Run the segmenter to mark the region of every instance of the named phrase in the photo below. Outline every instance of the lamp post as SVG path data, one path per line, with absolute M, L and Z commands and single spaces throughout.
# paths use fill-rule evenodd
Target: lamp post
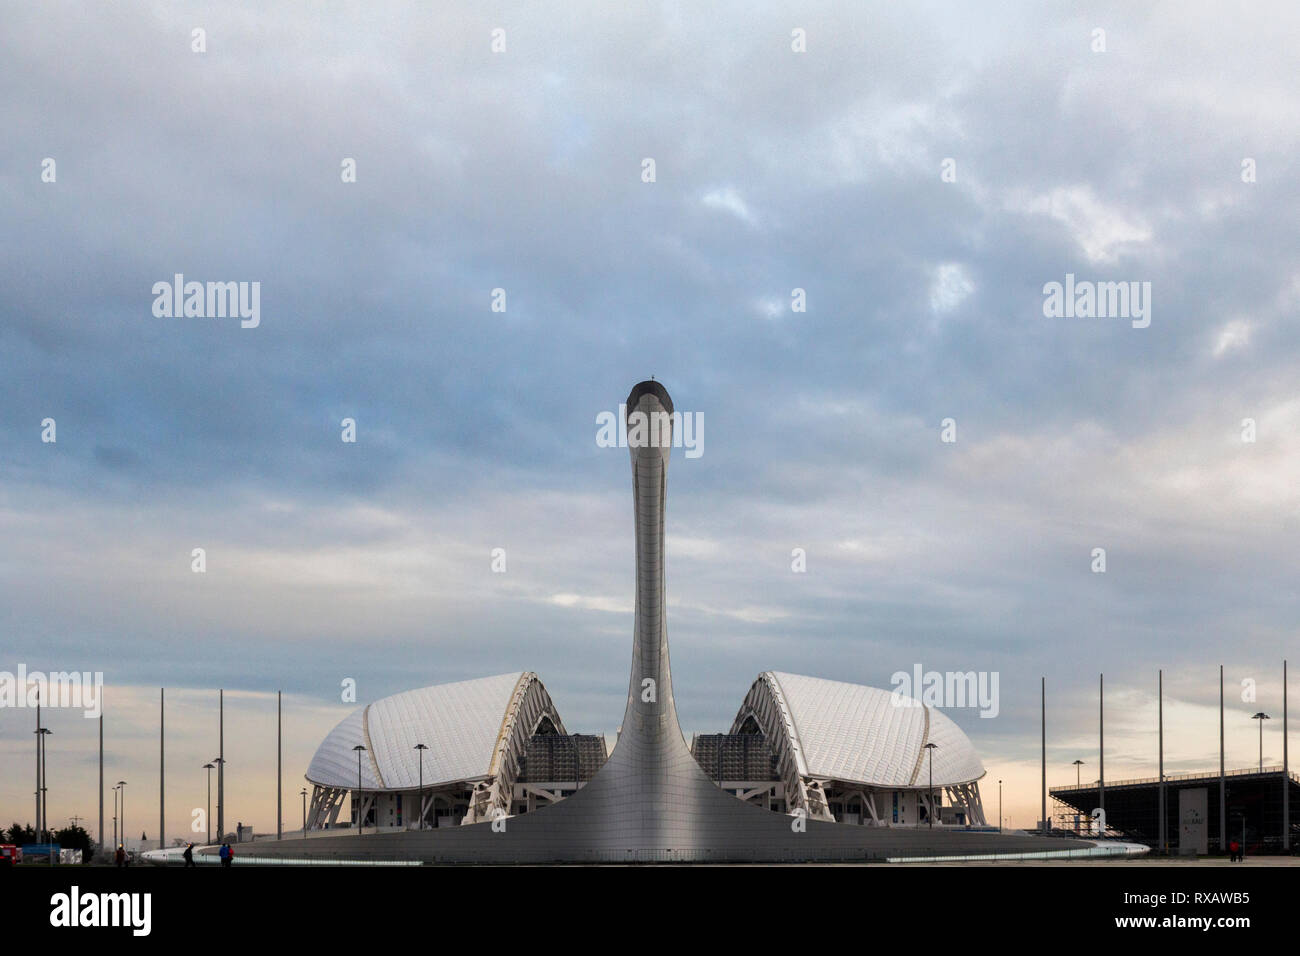
M 223 795 L 224 759 L 221 755 L 213 759 L 209 767 L 214 765 L 218 771 L 218 790 L 217 801 L 218 823 L 218 843 L 224 843 L 224 808 L 222 802 Z M 210 772 L 209 774 L 209 802 L 210 798 Z
M 933 750 L 938 746 L 932 742 L 927 742 L 924 747 L 929 751 L 929 805 L 928 822 L 931 830 L 933 827 L 933 821 L 935 814 L 935 810 L 933 788 Z
M 40 790 L 39 794 L 41 811 L 40 822 L 40 832 L 38 832 L 38 839 L 45 843 L 44 832 L 49 830 L 48 817 L 48 799 L 47 776 L 48 769 L 46 739 L 53 732 L 49 729 L 41 726 L 38 730 L 38 745 L 41 752 L 40 757 L 41 771 Z
M 127 829 L 125 825 L 125 789 L 127 782 L 124 780 L 118 782 L 118 786 L 121 792 L 121 806 L 120 813 L 122 840 L 123 847 L 127 839 Z
M 1269 715 L 1261 711 L 1254 714 L 1251 718 L 1259 721 L 1259 772 L 1262 773 L 1262 728 L 1264 720 L 1271 719 Z
M 205 820 L 206 828 L 206 845 L 211 845 L 211 772 L 216 766 L 210 762 L 202 766 L 207 772 L 207 803 Z
M 303 837 L 305 840 L 306 828 L 306 804 L 307 792 L 306 788 L 301 789 L 302 805 L 302 821 Z
M 414 746 L 418 753 L 419 761 L 419 786 L 418 809 L 419 829 L 424 829 L 423 784 L 422 763 L 424 751 L 428 749 L 422 742 Z
M 1076 767 L 1076 789 L 1081 789 L 1080 769 L 1084 762 L 1080 759 L 1076 759 L 1073 763 Z
M 998 828 L 1000 834 L 1003 829 L 1003 822 L 1002 785 L 1003 781 L 999 778 L 998 782 L 999 788 L 999 826 Z
M 357 821 L 358 835 L 361 835 L 363 827 L 363 818 L 362 813 L 364 802 L 361 796 L 362 783 L 361 768 L 361 753 L 367 749 L 363 745 L 357 744 L 352 749 L 357 753 L 357 777 L 358 781 L 357 790 Z
M 41 708 L 39 688 L 37 694 L 35 739 L 36 749 L 36 778 L 34 795 L 35 801 L 35 818 L 36 840 L 40 842 L 42 826 L 41 816 L 42 812 L 42 750 L 41 745 L 42 737 Z
M 118 843 L 118 795 L 119 787 L 115 785 L 111 788 L 114 796 L 113 823 L 113 845 L 116 850 Z

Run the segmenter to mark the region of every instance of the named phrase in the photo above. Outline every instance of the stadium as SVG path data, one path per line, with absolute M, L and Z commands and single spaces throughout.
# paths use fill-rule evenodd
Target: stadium
M 570 734 L 537 674 L 507 674 L 419 689 L 382 699 L 350 713 L 321 743 L 305 775 L 313 788 L 307 826 L 317 831 L 337 827 L 346 801 L 348 826 L 398 830 L 469 825 L 491 820 L 497 811 L 516 817 L 565 800 L 592 779 L 609 756 L 603 735 Z M 931 826 L 985 826 L 979 790 L 984 768 L 969 739 L 948 717 L 921 703 L 875 688 L 799 675 L 765 672 L 756 679 L 727 733 L 694 735 L 690 748 L 693 758 L 714 783 L 740 800 L 780 814 L 801 810 L 811 819 L 865 826 Z M 933 754 L 932 778 L 926 754 Z

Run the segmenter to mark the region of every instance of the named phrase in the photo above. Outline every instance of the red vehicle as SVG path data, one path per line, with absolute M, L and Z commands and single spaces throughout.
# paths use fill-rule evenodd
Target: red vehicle
M 22 862 L 23 855 L 20 847 L 12 844 L 0 844 L 0 866 L 13 866 Z

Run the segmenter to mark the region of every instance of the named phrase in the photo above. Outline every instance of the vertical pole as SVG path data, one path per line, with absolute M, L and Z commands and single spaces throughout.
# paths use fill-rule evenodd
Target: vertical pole
M 1041 818 L 1041 824 L 1046 834 L 1050 829 L 1047 823 L 1047 813 L 1046 809 L 1047 795 L 1046 768 L 1046 736 L 1045 713 L 1045 675 L 1041 680 Z
M 1160 669 L 1159 674 L 1158 696 L 1159 728 L 1159 803 L 1158 822 L 1159 830 L 1158 847 L 1161 853 L 1166 852 L 1166 806 L 1165 785 L 1163 771 L 1163 673 Z
M 1221 663 L 1220 668 L 1220 763 L 1219 786 L 1219 823 L 1220 853 L 1226 852 L 1228 842 L 1227 831 L 1225 763 L 1224 758 L 1224 683 L 1223 666 Z
M 102 710 L 99 719 L 99 790 L 98 797 L 99 807 L 97 836 L 102 851 L 103 846 L 104 826 L 103 816 L 104 810 L 103 787 L 103 717 Z M 102 706 L 102 693 L 101 695 L 101 708 Z
M 278 840 L 282 839 L 282 692 L 277 690 L 277 824 L 276 831 Z
M 1287 723 L 1288 719 L 1287 700 L 1287 663 L 1284 658 L 1283 667 L 1283 772 L 1282 777 L 1283 793 L 1282 810 L 1283 822 L 1282 845 L 1284 851 L 1288 851 L 1290 847 L 1289 792 L 1289 771 Z
M 218 842 L 224 842 L 224 751 L 224 690 L 219 688 L 219 746 L 218 779 L 217 814 L 218 826 Z
M 1103 824 L 1102 835 L 1105 836 L 1104 819 L 1104 685 L 1104 674 L 1099 676 L 1099 807 L 1102 811 L 1102 820 Z
M 160 816 L 159 829 L 159 850 L 165 849 L 165 788 L 164 784 L 165 774 L 165 689 L 160 688 L 160 779 L 159 812 Z
M 36 750 L 35 818 L 36 836 L 36 842 L 42 842 L 42 834 L 41 807 L 42 776 L 41 719 L 41 710 L 40 697 L 38 688 L 37 699 L 35 740 Z
M 49 734 L 41 734 L 40 739 L 40 824 L 49 831 L 49 750 L 45 748 L 45 738 Z M 49 842 L 55 842 L 55 836 L 52 831 L 49 835 Z

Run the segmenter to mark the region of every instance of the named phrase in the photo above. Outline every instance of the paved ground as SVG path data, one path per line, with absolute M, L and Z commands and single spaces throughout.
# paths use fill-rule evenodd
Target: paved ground
M 1187 868 L 1222 867 L 1300 867 L 1300 856 L 1264 856 L 1250 857 L 1240 863 L 1233 863 L 1222 857 L 1165 857 L 1148 855 L 1140 857 L 1066 860 L 1012 860 L 909 864 L 905 863 L 887 864 L 893 866 L 993 866 L 1000 867 L 1015 866 L 1096 867 L 1139 867 L 1162 866 Z

